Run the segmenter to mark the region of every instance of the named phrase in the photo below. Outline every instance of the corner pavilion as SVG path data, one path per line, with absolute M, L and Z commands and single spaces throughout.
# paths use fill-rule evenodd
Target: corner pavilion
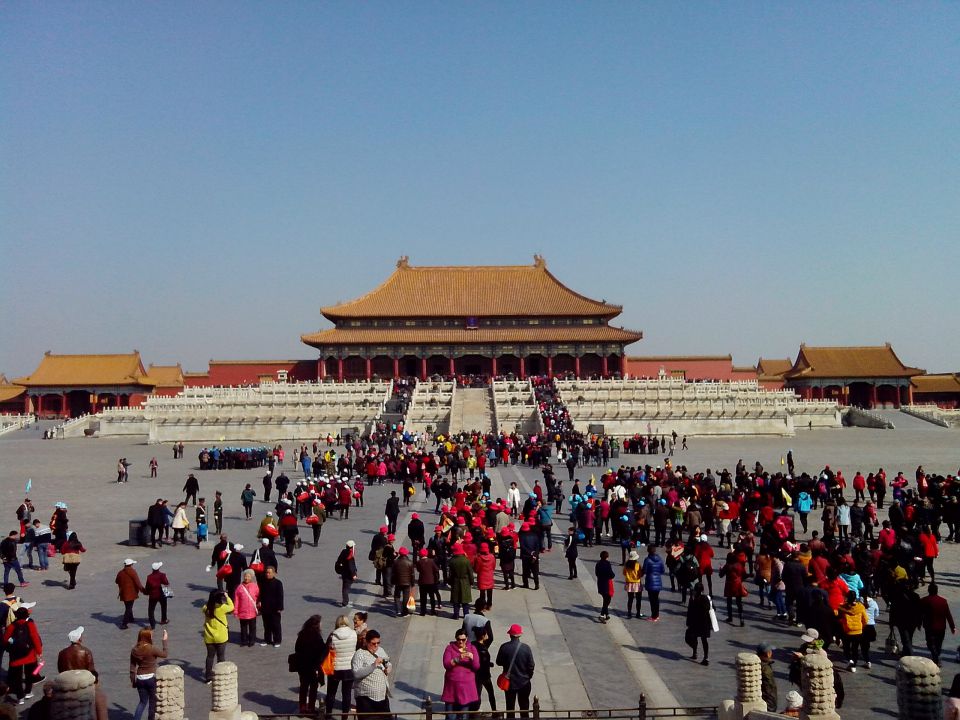
M 380 287 L 354 300 L 321 309 L 323 316 L 334 324 L 333 328 L 301 336 L 302 342 L 319 350 L 318 379 L 356 379 L 469 375 L 514 375 L 523 379 L 529 375 L 621 376 L 626 374 L 626 346 L 642 338 L 642 333 L 608 325 L 621 313 L 623 307 L 585 297 L 568 288 L 548 271 L 543 257 L 535 256 L 533 266 L 487 266 L 411 267 L 407 257 L 400 257 L 395 270 Z

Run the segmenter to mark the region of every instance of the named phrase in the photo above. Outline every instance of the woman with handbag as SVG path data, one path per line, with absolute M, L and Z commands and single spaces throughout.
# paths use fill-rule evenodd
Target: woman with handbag
M 312 615 L 306 621 L 297 636 L 294 653 L 289 656 L 290 670 L 299 673 L 299 714 L 315 714 L 317 710 L 317 698 L 318 688 L 324 684 L 324 677 L 321 667 L 328 653 L 327 647 L 323 640 L 320 615 Z
M 206 648 L 205 679 L 207 684 L 212 684 L 214 660 L 218 662 L 223 662 L 225 658 L 225 648 L 228 638 L 228 616 L 234 609 L 234 605 L 227 593 L 216 589 L 210 592 L 207 603 L 201 608 L 204 615 L 203 638 Z
M 144 585 L 148 602 L 148 613 L 151 629 L 155 629 L 156 625 L 155 613 L 158 603 L 161 610 L 161 617 L 160 624 L 168 624 L 167 605 L 167 598 L 172 595 L 169 588 L 169 581 L 166 575 L 160 569 L 164 563 L 158 561 L 151 565 L 152 571 L 146 578 Z
M 712 623 L 710 614 L 711 606 L 710 598 L 704 592 L 704 585 L 699 582 L 694 585 L 692 597 L 687 610 L 685 642 L 692 648 L 691 660 L 696 661 L 698 656 L 698 639 L 703 646 L 703 658 L 700 665 L 709 666 L 709 645 L 708 640 L 712 631 Z
M 333 657 L 332 664 L 332 672 L 329 676 L 325 706 L 327 716 L 331 716 L 337 689 L 341 688 L 341 699 L 343 716 L 345 720 L 350 712 L 352 691 L 354 682 L 352 667 L 353 656 L 357 650 L 357 634 L 351 626 L 350 621 L 346 615 L 342 615 L 337 618 L 334 631 L 329 636 L 327 642 L 327 649 Z M 331 662 L 328 655 L 327 662 Z
M 240 646 L 253 647 L 256 640 L 256 620 L 258 613 L 259 587 L 256 581 L 256 574 L 251 568 L 242 572 L 242 581 L 234 593 L 234 612 L 240 623 Z
M 76 533 L 73 531 L 61 546 L 61 550 L 63 562 L 63 568 L 67 572 L 69 580 L 67 589 L 75 589 L 76 585 L 76 576 L 77 570 L 81 561 L 81 554 L 86 552 Z

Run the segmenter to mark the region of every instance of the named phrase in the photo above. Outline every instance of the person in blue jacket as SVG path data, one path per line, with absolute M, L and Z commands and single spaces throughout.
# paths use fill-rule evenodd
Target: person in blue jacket
M 805 535 L 808 531 L 808 516 L 812 509 L 813 503 L 811 496 L 805 491 L 800 491 L 797 495 L 794 502 L 795 508 L 800 518 L 801 525 Z
M 643 562 L 642 569 L 645 589 L 647 593 L 651 610 L 650 622 L 659 622 L 659 596 L 662 589 L 662 576 L 666 570 L 664 561 L 657 553 L 657 548 L 654 544 L 647 547 L 648 555 Z

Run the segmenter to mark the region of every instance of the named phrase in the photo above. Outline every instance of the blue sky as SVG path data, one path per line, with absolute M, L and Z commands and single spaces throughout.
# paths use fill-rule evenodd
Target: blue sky
M 318 308 L 365 293 L 388 275 L 401 254 L 417 265 L 531 263 L 534 252 L 544 255 L 552 272 L 577 291 L 623 305 L 622 324 L 646 333 L 631 354 L 733 354 L 737 364 L 795 355 L 799 344 L 892 344 L 905 362 L 933 371 L 960 370 L 957 270 L 960 263 L 960 5 L 954 3 L 624 3 L 596 2 L 456 3 L 13 2 L 0 4 L 0 370 L 11 376 L 30 372 L 43 352 L 142 352 L 146 361 L 204 369 L 208 359 L 315 357 L 298 336 L 325 326 Z

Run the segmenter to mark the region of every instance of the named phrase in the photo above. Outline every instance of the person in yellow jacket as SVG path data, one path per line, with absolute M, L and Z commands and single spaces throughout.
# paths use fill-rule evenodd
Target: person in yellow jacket
M 218 662 L 223 662 L 225 658 L 225 648 L 228 638 L 228 618 L 234 609 L 234 605 L 228 594 L 221 590 L 212 590 L 202 610 L 204 617 L 203 638 L 207 652 L 206 656 L 205 675 L 206 683 L 211 684 L 213 679 L 214 658 Z
M 634 603 L 636 601 L 636 618 L 642 618 L 645 616 L 641 612 L 641 608 L 642 588 L 641 584 L 642 576 L 642 568 L 639 558 L 639 554 L 634 550 L 629 553 L 628 559 L 623 568 L 623 575 L 627 597 L 627 618 L 631 619 Z
M 837 614 L 839 623 L 843 633 L 842 641 L 845 656 L 848 661 L 850 671 L 855 673 L 863 631 L 869 619 L 864 605 L 859 602 L 856 592 L 849 590 L 845 601 L 838 609 Z

